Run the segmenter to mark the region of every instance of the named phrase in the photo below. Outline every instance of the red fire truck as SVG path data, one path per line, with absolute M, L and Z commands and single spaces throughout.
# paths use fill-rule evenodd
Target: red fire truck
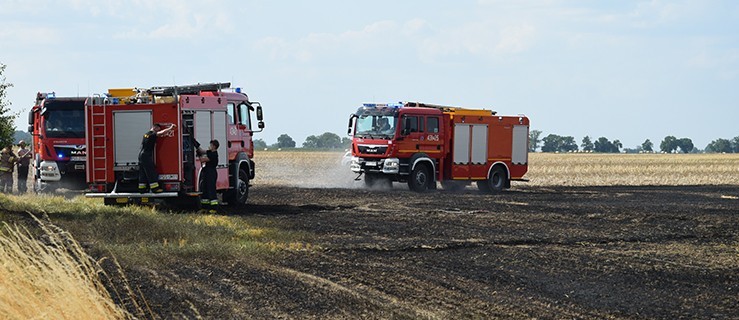
M 196 154 L 196 149 L 201 143 L 206 150 L 210 140 L 216 139 L 220 142 L 217 187 L 218 192 L 229 205 L 245 205 L 248 197 L 249 181 L 255 177 L 252 136 L 264 128 L 261 104 L 251 100 L 238 88 L 230 88 L 230 82 L 184 86 L 156 87 L 148 89 L 110 89 L 108 94 L 89 98 L 85 106 L 86 139 L 89 150 L 87 160 L 87 181 L 90 187 L 87 197 L 103 197 L 106 204 L 149 203 L 166 201 L 174 204 L 187 205 L 199 202 L 201 191 L 201 163 Z M 151 127 L 153 123 L 174 123 L 177 127 L 166 136 L 157 138 L 155 153 L 155 164 L 164 193 L 139 193 L 137 189 L 139 164 L 138 159 L 142 137 Z M 252 113 L 256 113 L 258 131 L 252 127 Z
M 84 106 L 86 98 L 70 97 L 56 97 L 54 93 L 38 93 L 35 104 L 29 113 L 28 120 L 28 130 L 33 136 L 33 158 L 32 162 L 33 168 L 34 189 L 36 192 L 51 191 L 62 185 L 66 188 L 85 188 L 85 168 L 86 154 L 85 139 Z
M 528 168 L 528 142 L 529 120 L 526 116 L 501 116 L 490 110 L 479 110 L 412 102 L 385 104 L 368 103 L 362 106 L 350 117 L 348 134 L 353 134 L 351 171 L 364 176 L 365 183 L 369 186 L 379 184 L 390 187 L 392 181 L 407 182 L 410 189 L 420 192 L 435 188 L 438 180 L 445 189 L 461 189 L 474 180 L 480 190 L 494 193 L 510 187 L 510 180 L 523 180 Z

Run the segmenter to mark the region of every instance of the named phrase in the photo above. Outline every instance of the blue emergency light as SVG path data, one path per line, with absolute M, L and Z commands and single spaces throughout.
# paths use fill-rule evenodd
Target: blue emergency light
M 235 90 L 236 93 L 241 93 L 241 88 L 240 87 L 236 87 Z
M 366 107 L 385 107 L 400 108 L 403 106 L 402 102 L 397 102 L 399 103 L 363 103 L 363 106 Z

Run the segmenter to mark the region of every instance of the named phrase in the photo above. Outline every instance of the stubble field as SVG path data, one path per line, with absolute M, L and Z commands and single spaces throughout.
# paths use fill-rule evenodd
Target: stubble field
M 320 152 L 257 151 L 257 176 L 250 191 L 249 205 L 243 210 L 225 209 L 216 216 L 189 213 L 102 211 L 97 205 L 73 198 L 72 204 L 94 208 L 87 213 L 48 212 L 50 219 L 70 231 L 97 256 L 115 255 L 120 261 L 133 288 L 141 291 L 155 318 L 257 319 L 292 318 L 447 319 L 451 318 L 550 319 L 573 318 L 596 319 L 661 319 L 694 318 L 734 319 L 739 317 L 739 155 L 659 155 L 531 154 L 528 183 L 514 183 L 512 189 L 498 195 L 481 194 L 473 186 L 455 194 L 439 189 L 419 195 L 396 183 L 393 190 L 368 190 L 340 163 L 342 153 Z M 107 229 L 106 218 L 125 230 Z M 165 230 L 175 223 L 179 229 Z

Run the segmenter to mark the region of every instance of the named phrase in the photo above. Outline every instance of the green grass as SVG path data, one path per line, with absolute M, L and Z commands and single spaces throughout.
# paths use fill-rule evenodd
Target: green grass
M 178 213 L 146 206 L 111 207 L 103 205 L 101 200 L 85 198 L 81 196 L 69 199 L 58 196 L 46 196 L 26 195 L 22 196 L 0 195 L 0 210 L 7 212 L 0 219 L 7 221 L 8 215 L 18 216 L 28 212 L 38 215 L 46 214 L 52 222 L 69 232 L 82 243 L 102 255 L 112 254 L 123 264 L 146 265 L 171 262 L 192 257 L 203 259 L 211 259 L 267 258 L 282 250 L 311 250 L 309 234 L 283 230 L 268 218 L 259 217 L 230 216 L 193 213 Z

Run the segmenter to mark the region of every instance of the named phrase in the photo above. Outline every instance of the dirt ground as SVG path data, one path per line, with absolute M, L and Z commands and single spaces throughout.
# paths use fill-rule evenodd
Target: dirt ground
M 268 261 L 253 261 L 246 257 L 232 261 L 190 261 L 155 270 L 141 267 L 126 267 L 128 278 L 145 296 L 154 313 L 161 318 L 254 319 L 291 318 L 342 319 L 348 318 L 443 319 L 535 318 L 544 319 L 580 318 L 739 319 L 739 188 L 732 186 L 629 187 L 539 187 L 522 185 L 500 195 L 484 195 L 471 188 L 457 194 L 440 190 L 419 194 L 400 189 L 393 192 L 378 190 L 253 186 L 247 210 L 227 214 L 266 218 L 283 228 L 311 233 L 315 238 L 316 251 L 284 251 Z

